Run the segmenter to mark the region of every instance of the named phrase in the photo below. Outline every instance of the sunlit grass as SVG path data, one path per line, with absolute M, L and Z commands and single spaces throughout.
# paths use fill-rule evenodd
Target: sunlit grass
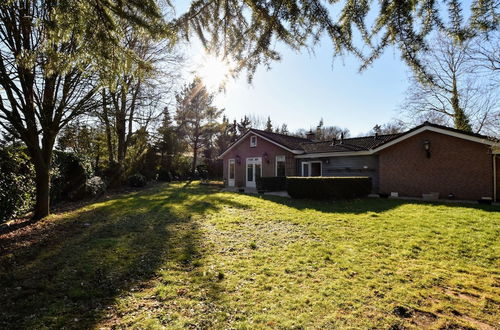
M 331 328 L 447 327 L 460 326 L 478 327 L 499 327 L 499 242 L 500 208 L 416 203 L 391 200 L 364 200 L 337 202 L 296 201 L 277 197 L 261 197 L 224 192 L 196 184 L 165 185 L 88 206 L 80 210 L 52 217 L 46 222 L 59 224 L 53 236 L 38 245 L 33 245 L 0 257 L 1 287 L 0 300 L 7 302 L 0 312 L 0 327 L 116 327 L 157 328 L 167 327 L 228 328 L 302 327 Z

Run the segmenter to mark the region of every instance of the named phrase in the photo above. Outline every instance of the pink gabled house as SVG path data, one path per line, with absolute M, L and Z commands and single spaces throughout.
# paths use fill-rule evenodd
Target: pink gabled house
M 257 177 L 284 176 L 368 176 L 372 178 L 373 192 L 386 194 L 397 192 L 400 196 L 419 197 L 428 193 L 438 193 L 442 199 L 452 195 L 457 199 L 477 200 L 485 197 L 498 200 L 500 188 L 500 146 L 498 140 L 483 136 L 427 122 L 403 133 L 347 138 L 330 141 L 315 141 L 313 133 L 304 138 L 280 134 L 254 129 L 249 130 L 223 152 L 219 157 L 223 162 L 223 174 L 225 185 L 232 187 L 244 187 L 255 188 Z

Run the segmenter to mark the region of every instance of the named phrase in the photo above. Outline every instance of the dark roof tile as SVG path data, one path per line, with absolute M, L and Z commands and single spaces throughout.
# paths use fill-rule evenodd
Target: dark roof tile
M 320 153 L 339 152 L 343 152 L 366 151 L 375 148 L 392 140 L 402 135 L 402 132 L 397 134 L 393 134 L 373 136 L 350 138 L 345 138 L 342 140 L 302 143 L 301 145 L 303 150 L 307 153 Z
M 255 129 L 250 129 L 250 130 L 260 135 L 292 150 L 302 150 L 301 143 L 308 142 L 312 142 L 305 138 L 276 133 Z

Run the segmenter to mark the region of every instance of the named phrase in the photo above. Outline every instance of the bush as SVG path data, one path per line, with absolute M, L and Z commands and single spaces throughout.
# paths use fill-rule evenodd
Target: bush
M 74 153 L 55 151 L 52 165 L 51 188 L 51 200 L 54 204 L 61 201 L 76 201 L 85 198 L 87 194 L 86 189 L 86 182 L 93 176 L 93 172 L 91 162 L 85 157 L 79 156 Z
M 286 177 L 259 177 L 261 178 L 257 178 L 256 182 L 257 190 L 260 191 L 282 191 L 286 190 Z
M 34 179 L 35 177 L 33 165 L 30 163 L 29 158 L 24 149 L 9 147 L 7 148 L 0 148 L 0 223 L 29 212 L 33 207 L 35 203 L 35 184 Z
M 147 182 L 145 177 L 141 174 L 137 173 L 133 175 L 131 175 L 128 179 L 128 184 L 133 187 L 141 187 L 145 186 Z
M 172 181 L 172 178 L 169 170 L 161 168 L 158 172 L 158 180 L 161 181 L 168 182 Z
M 120 165 L 116 162 L 112 162 L 107 165 L 107 166 L 102 172 L 102 177 L 103 179 L 106 183 L 108 187 L 115 188 L 120 187 L 120 186 L 122 182 L 121 177 L 122 179 L 122 171 Z
M 101 195 L 106 189 L 107 188 L 105 183 L 102 178 L 98 176 L 95 176 L 86 181 L 86 193 L 87 197 L 96 197 Z
M 370 177 L 287 177 L 287 190 L 289 195 L 294 198 L 328 199 L 336 199 L 355 198 L 367 196 L 371 191 L 372 185 Z

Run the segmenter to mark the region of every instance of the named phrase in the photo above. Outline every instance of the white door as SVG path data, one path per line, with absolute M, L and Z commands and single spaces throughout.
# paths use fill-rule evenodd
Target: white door
M 256 157 L 252 158 L 247 158 L 246 161 L 246 187 L 250 187 L 255 188 L 256 186 L 256 179 L 260 177 L 262 172 L 262 162 L 261 157 Z
M 228 162 L 228 184 L 230 187 L 234 187 L 235 185 L 235 159 L 229 159 Z

